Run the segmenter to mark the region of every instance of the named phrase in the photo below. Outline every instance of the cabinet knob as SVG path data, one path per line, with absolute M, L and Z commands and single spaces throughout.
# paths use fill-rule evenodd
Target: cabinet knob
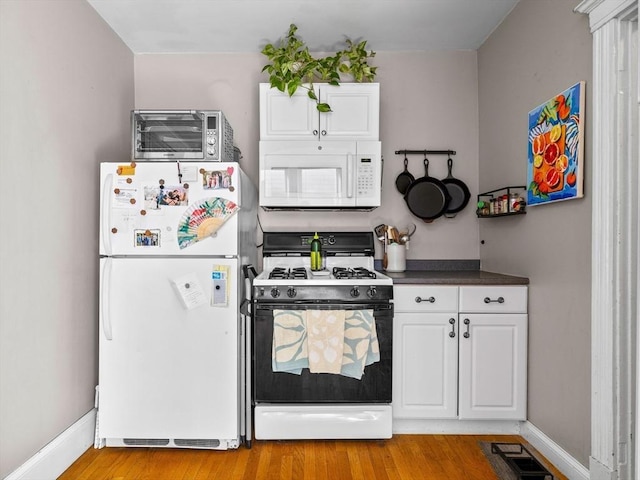
M 484 299 L 484 303 L 500 303 L 500 304 L 504 303 L 505 299 L 501 296 L 494 300 L 489 297 L 485 297 Z
M 317 131 L 319 130 L 313 130 L 313 132 L 312 132 L 314 136 L 317 136 L 319 132 Z
M 321 133 L 322 136 L 326 136 L 327 132 L 326 130 L 322 130 Z
M 420 303 L 424 301 L 427 302 L 431 303 L 435 303 L 436 299 L 432 296 L 426 299 L 423 299 L 423 298 L 419 296 L 415 298 L 415 302 L 418 303 Z

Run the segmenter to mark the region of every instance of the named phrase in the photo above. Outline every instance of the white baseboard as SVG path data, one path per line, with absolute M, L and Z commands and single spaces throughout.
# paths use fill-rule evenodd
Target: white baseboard
M 55 479 L 60 475 L 71 465 L 93 444 L 95 431 L 96 409 L 92 409 L 18 468 L 3 480 L 32 480 Z
M 589 468 L 584 466 L 534 425 L 527 421 L 522 426 L 520 435 L 524 438 L 562 473 L 571 480 L 590 480 L 590 475 Z

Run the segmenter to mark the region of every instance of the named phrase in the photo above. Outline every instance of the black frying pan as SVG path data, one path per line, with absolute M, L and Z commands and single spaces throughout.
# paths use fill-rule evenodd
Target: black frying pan
M 396 179 L 396 187 L 399 192 L 404 195 L 411 184 L 415 179 L 413 175 L 408 171 L 408 160 L 405 154 L 404 163 L 404 171 L 399 174 Z
M 404 198 L 411 213 L 417 217 L 428 223 L 443 215 L 446 211 L 451 198 L 444 183 L 434 177 L 430 177 L 428 172 L 429 162 L 425 157 L 424 163 L 425 167 L 425 176 L 416 180 L 410 185 L 405 194 Z
M 449 157 L 447 161 L 448 165 L 448 176 L 444 179 L 442 181 L 445 185 L 451 198 L 445 213 L 445 216 L 452 217 L 458 212 L 465 208 L 469 201 L 470 197 L 470 193 L 468 188 L 464 182 L 452 176 L 452 159 Z

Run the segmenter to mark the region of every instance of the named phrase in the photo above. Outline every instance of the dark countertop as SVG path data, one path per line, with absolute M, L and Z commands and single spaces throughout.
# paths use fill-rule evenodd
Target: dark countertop
M 382 270 L 383 273 L 392 278 L 394 284 L 425 284 L 456 285 L 529 285 L 529 279 L 525 277 L 520 277 L 478 270 L 408 270 L 404 272 L 387 272 Z
M 380 271 L 393 279 L 394 284 L 471 285 L 529 285 L 529 278 L 521 277 L 480 270 L 480 261 L 475 259 L 465 260 L 422 260 L 408 259 L 406 262 L 407 270 L 401 273 L 387 272 L 383 269 L 380 260 L 375 261 L 376 270 Z

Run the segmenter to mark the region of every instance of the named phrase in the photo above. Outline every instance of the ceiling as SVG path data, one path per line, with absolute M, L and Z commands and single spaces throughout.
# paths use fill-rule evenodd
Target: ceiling
M 135 54 L 156 53 L 200 53 L 259 52 L 266 43 L 275 43 L 286 35 L 290 24 L 295 23 L 298 27 L 297 35 L 306 42 L 312 52 L 330 52 L 342 48 L 346 37 L 354 41 L 367 40 L 367 48 L 378 51 L 477 50 L 520 0 L 88 0 L 88 2 Z

